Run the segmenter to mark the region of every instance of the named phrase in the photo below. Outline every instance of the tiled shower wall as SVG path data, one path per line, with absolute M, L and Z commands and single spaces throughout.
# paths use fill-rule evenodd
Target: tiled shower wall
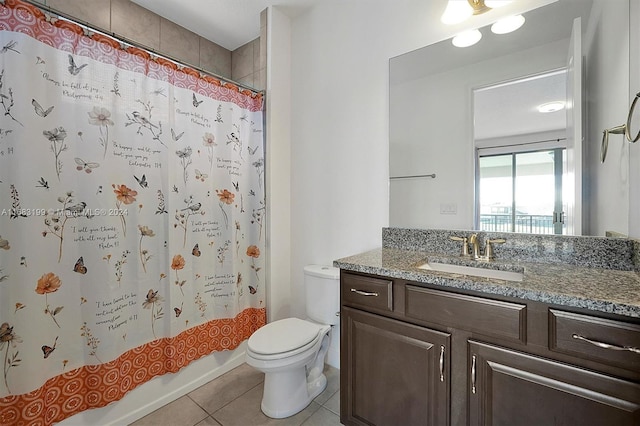
M 260 37 L 232 51 L 226 49 L 212 41 L 206 39 L 128 0 L 33 0 L 77 19 L 109 34 L 114 34 L 137 43 L 154 51 L 220 76 L 259 90 L 264 89 L 266 80 L 266 11 L 262 12 L 260 21 L 261 27 Z

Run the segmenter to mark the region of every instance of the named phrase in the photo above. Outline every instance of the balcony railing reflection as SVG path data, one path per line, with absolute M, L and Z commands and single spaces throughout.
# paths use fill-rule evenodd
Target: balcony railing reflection
M 554 234 L 553 215 L 541 215 L 519 214 L 515 214 L 515 225 L 513 222 L 513 216 L 510 214 L 481 214 L 480 219 L 480 229 L 485 231 L 496 232 L 511 232 L 541 234 Z

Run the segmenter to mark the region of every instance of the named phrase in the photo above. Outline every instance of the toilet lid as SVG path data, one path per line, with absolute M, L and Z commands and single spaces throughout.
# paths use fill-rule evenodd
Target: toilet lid
M 319 334 L 321 326 L 313 323 L 296 318 L 287 318 L 270 323 L 259 329 L 250 336 L 248 343 L 249 349 L 258 354 L 275 354 L 293 351 L 313 341 Z

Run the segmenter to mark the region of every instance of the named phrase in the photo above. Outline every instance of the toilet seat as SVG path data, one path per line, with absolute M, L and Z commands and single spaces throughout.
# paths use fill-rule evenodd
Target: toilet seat
M 251 353 L 252 357 L 263 360 L 280 359 L 296 355 L 311 348 L 317 343 L 320 338 L 324 336 L 330 327 L 295 318 L 288 318 L 269 323 L 262 327 L 252 334 L 248 341 L 248 349 Z

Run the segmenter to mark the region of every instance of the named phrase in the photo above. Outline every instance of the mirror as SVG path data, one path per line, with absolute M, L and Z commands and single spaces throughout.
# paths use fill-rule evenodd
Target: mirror
M 478 136 L 491 130 L 473 123 L 480 116 L 473 108 L 473 91 L 502 84 L 566 69 L 572 27 L 575 18 L 580 17 L 583 61 L 583 110 L 581 122 L 576 124 L 583 130 L 581 198 L 582 235 L 603 235 L 611 231 L 627 235 L 629 219 L 628 144 L 620 137 L 611 136 L 607 163 L 600 165 L 599 150 L 603 129 L 623 123 L 629 107 L 629 0 L 609 2 L 605 0 L 561 0 L 524 13 L 526 23 L 512 34 L 496 35 L 482 27 L 483 38 L 478 44 L 464 49 L 454 47 L 448 39 L 390 59 L 389 106 L 390 226 L 413 228 L 476 229 L 476 152 Z M 558 135 L 558 129 L 552 129 L 539 117 L 533 116 L 513 127 L 517 120 L 503 116 L 492 124 L 494 133 L 516 145 L 536 133 Z M 520 94 L 522 102 L 539 102 L 531 96 Z M 484 104 L 483 109 L 498 109 L 499 105 Z

